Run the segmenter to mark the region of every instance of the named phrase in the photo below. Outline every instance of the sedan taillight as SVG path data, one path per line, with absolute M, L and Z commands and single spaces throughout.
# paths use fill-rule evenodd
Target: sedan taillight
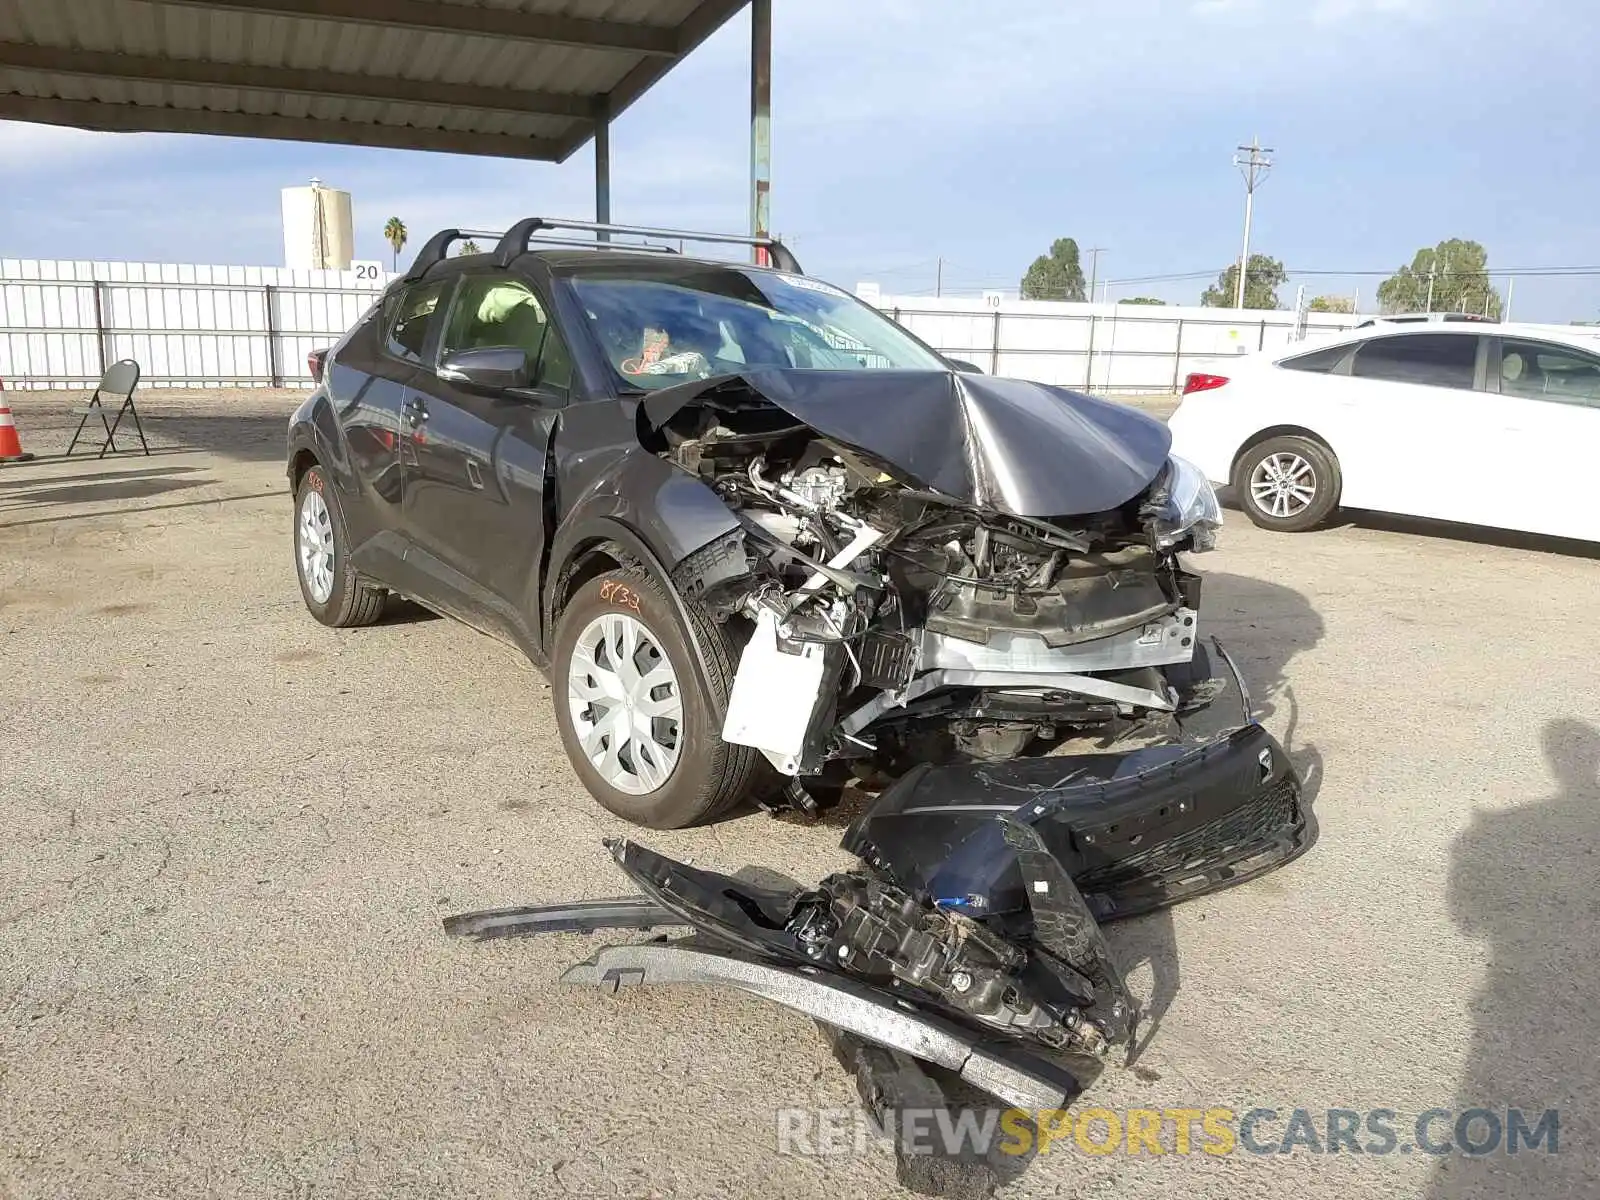
M 320 384 L 323 378 L 325 361 L 329 350 L 325 348 L 310 351 L 307 356 L 307 364 L 314 383 Z
M 1229 383 L 1229 377 L 1203 373 L 1191 373 L 1186 378 L 1182 394 L 1186 396 L 1195 393 L 1217 389 Z

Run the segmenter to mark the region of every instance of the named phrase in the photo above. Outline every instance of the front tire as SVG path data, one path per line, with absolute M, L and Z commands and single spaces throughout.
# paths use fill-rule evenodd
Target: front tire
M 1337 510 L 1342 484 L 1338 462 L 1330 449 L 1318 441 L 1298 436 L 1273 437 L 1248 450 L 1238 461 L 1232 482 L 1236 499 L 1254 525 L 1279 532 L 1303 532 L 1321 525 Z
M 664 587 L 641 567 L 611 569 L 581 585 L 557 619 L 551 658 L 552 696 L 562 743 L 583 784 L 606 809 L 635 824 L 662 829 L 679 828 L 710 820 L 750 794 L 760 767 L 758 751 L 722 742 L 720 732 L 738 656 L 723 630 L 691 603 L 686 606 L 706 661 L 696 664 L 692 643 Z
M 297 578 L 306 607 L 319 622 L 337 629 L 370 625 L 381 617 L 386 593 L 357 572 L 350 563 L 348 535 L 337 493 L 320 466 L 314 464 L 303 475 L 296 493 L 294 545 Z

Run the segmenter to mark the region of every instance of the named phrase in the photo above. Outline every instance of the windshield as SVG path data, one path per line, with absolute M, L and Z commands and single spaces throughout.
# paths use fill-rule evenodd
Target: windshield
M 622 278 L 598 274 L 576 277 L 572 282 L 607 358 L 628 386 L 655 389 L 754 367 L 836 370 L 873 369 L 950 370 L 949 365 L 876 310 L 839 289 L 804 276 L 686 264 L 670 277 Z

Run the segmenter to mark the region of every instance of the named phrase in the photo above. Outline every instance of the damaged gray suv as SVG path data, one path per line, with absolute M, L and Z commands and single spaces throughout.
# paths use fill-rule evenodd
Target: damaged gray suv
M 810 808 L 848 779 L 876 790 L 918 781 L 922 805 L 1013 799 L 1072 773 L 1086 745 L 1136 745 L 1159 760 L 1196 743 L 1185 723 L 1234 694 L 1220 733 L 1253 728 L 1234 805 L 1287 777 L 1281 750 L 1244 715 L 1230 668 L 1201 638 L 1200 582 L 1180 556 L 1212 548 L 1222 516 L 1205 477 L 1170 453 L 1166 427 L 1135 410 L 1043 384 L 987 377 L 946 359 L 865 303 L 804 273 L 781 243 L 753 238 L 768 266 L 689 258 L 651 241 L 576 243 L 593 225 L 528 218 L 504 234 L 490 253 L 450 256 L 449 247 L 472 231 L 444 230 L 338 346 L 312 356 L 317 387 L 292 418 L 287 450 L 299 584 L 310 613 L 330 626 L 370 624 L 395 593 L 517 645 L 552 678 L 559 735 L 585 787 L 608 809 L 639 825 L 674 828 L 708 820 L 745 800 Z M 1150 822 L 1193 825 L 1175 808 Z
M 1314 836 L 1296 774 L 1279 744 L 1251 716 L 1243 682 L 1220 646 L 1202 636 L 1201 582 L 1181 556 L 1211 549 L 1222 520 L 1211 486 L 1171 450 L 1166 427 L 1134 410 L 1043 384 L 985 377 L 950 362 L 860 300 L 806 275 L 777 241 L 745 238 L 771 266 L 691 259 L 657 244 L 575 244 L 568 230 L 620 237 L 641 231 L 528 218 L 484 254 L 448 256 L 465 231 L 444 230 L 335 349 L 312 358 L 319 385 L 291 420 L 288 449 L 298 581 L 310 612 L 329 626 L 370 624 L 397 593 L 517 645 L 552 677 L 555 722 L 578 775 L 601 804 L 636 824 L 670 828 L 708 820 L 744 801 L 814 809 L 850 781 L 876 794 L 843 835 L 857 865 L 812 885 L 774 888 L 676 862 L 627 839 L 608 844 L 634 895 L 451 916 L 448 931 L 477 937 L 689 927 L 691 937 L 604 946 L 565 978 L 602 985 L 696 982 L 738 987 L 819 1019 L 868 1097 L 938 1094 L 951 1077 L 1026 1110 L 1069 1104 L 1085 1081 L 1070 1059 L 1132 1041 L 1139 1016 L 1099 924 L 1240 882 L 1295 858 Z

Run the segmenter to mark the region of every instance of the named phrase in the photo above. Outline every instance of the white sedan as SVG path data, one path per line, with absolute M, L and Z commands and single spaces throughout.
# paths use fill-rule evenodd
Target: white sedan
M 1249 355 L 1188 376 L 1180 406 L 1170 420 L 1174 453 L 1196 464 L 1213 481 L 1232 484 L 1238 502 L 1256 525 L 1283 531 L 1311 530 L 1343 506 L 1600 542 L 1600 508 L 1594 479 L 1600 459 L 1600 341 L 1591 336 L 1510 325 L 1436 324 L 1407 327 L 1377 326 L 1281 355 Z

